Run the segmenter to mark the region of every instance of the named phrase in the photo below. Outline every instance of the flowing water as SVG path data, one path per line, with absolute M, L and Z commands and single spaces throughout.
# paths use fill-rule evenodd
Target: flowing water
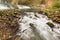
M 35 12 L 24 12 L 27 14 L 25 15 L 19 20 L 20 28 L 21 31 L 18 33 L 16 34 L 19 35 L 20 35 L 22 39 L 23 40 L 60 40 L 60 28 L 56 28 L 59 26 L 55 23 L 53 23 L 51 19 L 50 21 L 48 17 L 47 19 L 47 16 L 40 14 L 39 14 Z M 48 22 L 52 22 L 52 23 L 57 25 L 54 25 L 57 27 L 53 28 L 53 32 L 51 27 L 50 29 L 50 27 L 46 24 Z M 35 15 L 35 14 L 38 16 L 37 18 Z
M 16 34 L 20 36 L 21 40 L 60 40 L 60 28 L 58 28 L 60 25 L 56 23 L 55 23 L 46 16 L 38 13 L 36 12 L 25 12 L 26 15 L 23 15 L 19 21 L 18 22 L 20 26 L 19 30 L 20 28 L 20 31 Z M 54 28 L 51 28 L 45 23 L 50 22 L 54 24 L 56 26 Z M 5 5 L 1 4 L 0 5 L 0 10 L 3 9 L 11 9 Z M 23 7 L 18 5 L 19 8 L 22 9 L 28 8 L 29 10 L 30 7 L 23 6 L 25 7 Z M 1 2 L 1 0 L 0 0 L 0 4 Z M 12 6 L 11 8 L 13 8 Z M 52 30 L 53 29 L 53 32 Z

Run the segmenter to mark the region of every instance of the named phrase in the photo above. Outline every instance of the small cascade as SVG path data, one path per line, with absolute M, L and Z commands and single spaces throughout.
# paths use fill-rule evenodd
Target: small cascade
M 17 35 L 20 35 L 22 39 L 23 40 L 60 40 L 60 29 L 59 27 L 58 29 L 56 25 L 57 25 L 56 23 L 52 22 L 52 21 L 53 20 L 48 20 L 50 19 L 46 16 L 35 12 L 24 12 L 27 14 L 25 15 L 18 21 L 20 25 L 20 28 L 18 29 L 22 30 L 18 32 Z M 56 24 L 55 27 L 56 26 L 55 28 L 51 28 L 45 23 L 50 22 L 51 22 L 54 24 Z M 51 30 L 53 29 L 53 31 Z
M 46 16 L 36 12 L 25 12 L 26 15 L 23 14 L 23 15 L 19 21 L 18 22 L 20 26 L 19 25 L 20 29 L 19 27 L 20 31 L 16 34 L 20 36 L 21 40 L 60 40 L 60 24 L 55 23 Z M 0 10 L 13 9 L 13 7 L 11 6 L 8 7 L 6 4 L 5 5 L 3 1 L 5 0 L 0 0 Z M 48 25 L 45 23 L 50 22 L 54 24 L 55 26 L 56 27 L 52 28 Z M 27 8 L 26 6 L 22 7 L 24 6 L 16 5 L 20 8 L 19 9 L 30 9 L 30 7 Z M 24 7 L 25 7 L 26 8 L 24 8 Z M 58 28 L 58 26 L 59 26 L 59 27 Z

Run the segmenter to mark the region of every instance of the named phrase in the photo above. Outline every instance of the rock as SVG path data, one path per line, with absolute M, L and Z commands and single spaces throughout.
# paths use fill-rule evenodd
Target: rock
M 15 33 L 19 30 L 19 26 L 18 21 L 20 17 L 20 12 L 17 10 L 2 10 L 4 11 L 0 11 L 0 12 L 2 15 L 0 17 L 0 38 L 1 40 L 5 40 L 9 38 L 9 36 L 13 36 L 12 37 L 17 34 Z M 16 12 L 16 13 L 15 14 L 15 12 Z
M 55 26 L 53 23 L 49 22 L 45 23 L 51 27 L 49 28 L 54 28 Z
M 36 12 L 34 16 L 38 18 L 40 17 L 38 16 Z
M 14 36 L 12 37 L 5 40 L 20 40 L 20 37 L 18 36 Z
M 47 17 L 51 19 L 55 22 L 60 23 L 60 12 L 58 11 L 49 11 L 49 13 L 47 13 Z

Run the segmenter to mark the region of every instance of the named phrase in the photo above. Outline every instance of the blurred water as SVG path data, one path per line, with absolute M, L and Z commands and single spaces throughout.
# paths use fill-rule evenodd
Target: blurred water
M 40 14 L 39 14 L 35 12 L 24 12 L 28 15 L 25 15 L 19 20 L 20 28 L 18 29 L 22 30 L 18 33 L 16 34 L 19 35 L 20 35 L 22 39 L 23 40 L 60 40 L 60 28 L 55 27 L 55 29 L 54 27 L 52 32 L 52 29 L 45 23 L 50 22 L 52 22 L 54 24 L 51 19 L 50 21 L 47 17 L 47 16 Z M 35 15 L 35 14 L 38 16 L 37 18 Z
M 16 34 L 22 36 L 19 38 L 22 38 L 22 40 L 60 40 L 60 28 L 56 28 L 58 27 L 58 24 L 57 24 L 51 21 L 53 20 L 49 20 L 49 18 L 47 18 L 47 16 L 40 14 L 39 14 L 36 12 L 26 12 L 25 11 L 26 15 L 22 16 L 20 20 L 18 22 L 20 25 L 20 29 L 19 27 L 20 31 Z M 4 3 L 2 0 L 0 0 L 0 10 L 13 9 L 13 7 L 11 6 L 9 7 L 5 4 Z M 53 32 L 51 27 L 50 29 L 50 27 L 46 24 L 48 22 L 52 22 L 54 24 L 56 24 L 54 25 L 57 27 L 53 28 Z M 18 9 L 29 9 L 31 8 L 26 6 L 22 6 L 16 5 L 20 8 Z M 36 17 L 36 15 L 37 15 L 37 16 Z M 60 25 L 59 25 L 59 26 L 60 26 Z

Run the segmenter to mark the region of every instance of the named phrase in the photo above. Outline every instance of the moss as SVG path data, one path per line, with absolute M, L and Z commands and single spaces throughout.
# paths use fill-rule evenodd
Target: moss
M 54 7 L 53 8 L 49 8 L 49 10 L 51 10 L 60 11 L 60 8 Z
M 47 24 L 52 28 L 54 28 L 55 27 L 53 23 L 49 22 Z
M 0 32 L 0 35 L 2 35 L 2 32 Z
M 47 8 L 50 10 L 56 10 L 60 11 L 60 0 L 55 0 L 52 6 L 52 8 Z
M 55 22 L 60 23 L 60 11 L 56 11 L 54 10 L 50 11 L 44 14 L 48 16 L 47 17 L 54 21 Z
M 37 15 L 37 12 L 34 16 L 38 18 L 40 17 Z
M 60 8 L 60 0 L 55 0 L 54 5 L 52 6 L 59 8 Z

